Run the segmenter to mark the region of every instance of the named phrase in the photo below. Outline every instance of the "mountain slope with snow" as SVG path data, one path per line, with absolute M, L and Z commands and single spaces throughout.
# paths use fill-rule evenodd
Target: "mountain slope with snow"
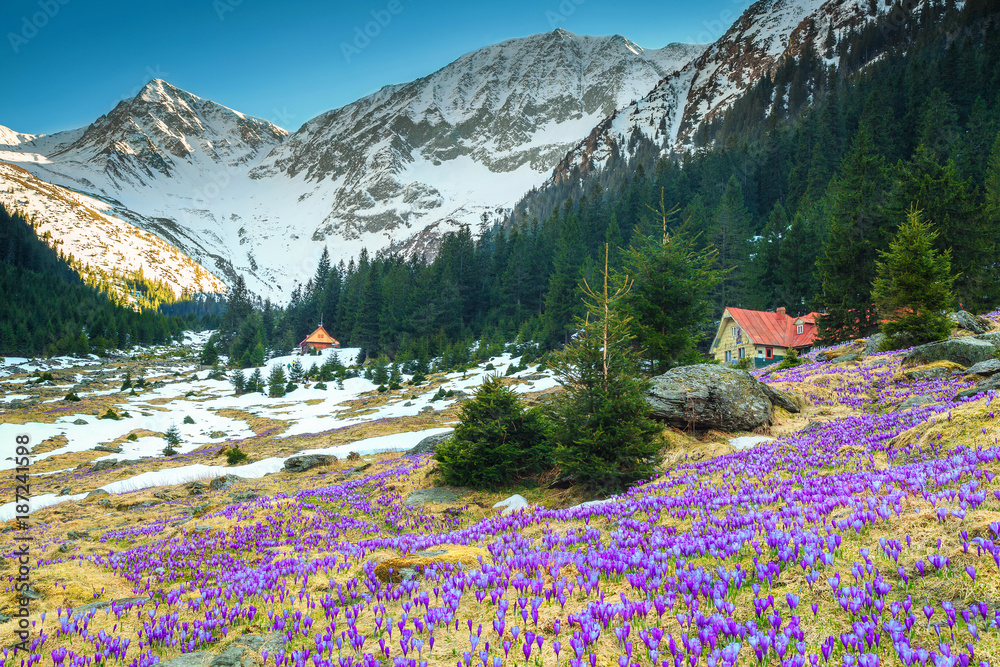
M 692 149 L 693 134 L 700 124 L 724 113 L 745 91 L 762 77 L 771 75 L 783 60 L 800 56 L 807 47 L 822 54 L 824 41 L 831 30 L 835 33 L 883 18 L 891 9 L 888 3 L 874 3 L 867 0 L 759 0 L 746 10 L 722 37 L 677 72 L 667 77 L 646 95 L 618 110 L 600 123 L 562 159 L 547 183 L 557 182 L 604 166 L 613 155 L 631 159 L 638 137 L 648 140 L 664 154 Z
M 20 212 L 35 224 L 37 235 L 66 256 L 71 256 L 81 264 L 84 277 L 94 274 L 117 275 L 139 272 L 147 278 L 167 283 L 179 297 L 182 292 L 226 292 L 226 286 L 221 280 L 175 247 L 157 236 L 117 216 L 111 206 L 104 202 L 43 181 L 20 167 L 0 162 L 0 202 L 7 210 Z M 119 289 L 119 294 L 127 302 L 132 296 Z
M 250 117 L 156 80 L 87 127 L 46 137 L 0 133 L 0 160 L 17 164 L 46 181 L 105 200 L 228 279 L 242 272 L 255 293 L 284 299 L 293 283 L 309 278 L 325 245 L 335 259 L 356 255 L 361 249 L 431 249 L 443 232 L 503 214 L 526 191 L 542 182 L 563 155 L 600 119 L 648 91 L 658 81 L 699 55 L 705 47 L 675 44 L 648 51 L 620 36 L 589 37 L 558 30 L 492 45 L 467 54 L 433 74 L 412 82 L 391 86 L 313 119 L 292 135 L 266 121 Z

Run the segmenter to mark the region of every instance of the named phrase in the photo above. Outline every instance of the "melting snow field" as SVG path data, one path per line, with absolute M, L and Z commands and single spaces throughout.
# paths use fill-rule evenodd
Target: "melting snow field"
M 126 373 L 122 367 L 111 367 L 96 357 L 81 358 L 64 357 L 42 360 L 9 357 L 0 367 L 0 405 L 36 399 L 35 407 L 45 413 L 57 412 L 55 419 L 18 424 L 4 421 L 0 412 L 0 442 L 11 443 L 18 434 L 28 434 L 34 446 L 50 442 L 32 461 L 77 455 L 99 448 L 100 455 L 86 459 L 85 467 L 101 462 L 165 460 L 163 433 L 176 426 L 182 443 L 175 447 L 179 455 L 256 436 L 249 419 L 269 419 L 285 425 L 279 437 L 312 436 L 343 428 L 443 411 L 474 391 L 490 373 L 504 375 L 521 360 L 506 353 L 492 359 L 464 373 L 448 373 L 441 382 L 414 387 L 407 386 L 370 409 L 351 409 L 351 404 L 366 396 L 378 397 L 376 384 L 362 377 L 348 378 L 341 383 L 329 382 L 326 390 L 305 382 L 283 398 L 271 398 L 259 392 L 236 396 L 229 381 L 210 378 L 214 372 L 189 362 L 145 364 L 141 371 L 150 386 L 133 395 L 119 389 Z M 341 458 L 354 451 L 362 455 L 409 449 L 427 436 L 448 432 L 449 428 L 426 429 L 364 439 L 327 448 L 309 449 L 287 456 L 274 456 L 236 466 L 195 464 L 148 470 L 98 487 L 114 495 L 157 486 L 181 484 L 230 474 L 249 479 L 278 472 L 290 456 L 305 454 L 331 454 Z M 288 369 L 298 360 L 306 370 L 335 356 L 346 366 L 354 365 L 359 349 L 324 349 L 319 356 L 288 355 L 270 359 L 260 370 L 265 379 L 275 365 Z M 510 375 L 517 393 L 539 392 L 557 386 L 552 374 L 530 368 Z M 105 419 L 62 398 L 70 390 L 82 398 L 113 397 L 118 419 Z M 37 494 L 30 500 L 30 511 L 85 497 L 85 493 Z M 183 344 L 197 351 L 207 341 L 209 332 L 187 333 Z M 163 355 L 165 349 L 134 348 L 123 361 L 144 359 L 144 355 Z M 15 468 L 14 451 L 0 450 L 0 471 Z M 55 373 L 58 383 L 38 383 L 30 373 Z M 14 502 L 0 505 L 0 522 L 14 517 Z M 36 479 L 73 469 L 63 469 L 30 473 Z M 438 389 L 455 395 L 440 399 Z M 29 393 L 48 389 L 48 394 Z M 100 380 L 83 385 L 88 378 Z

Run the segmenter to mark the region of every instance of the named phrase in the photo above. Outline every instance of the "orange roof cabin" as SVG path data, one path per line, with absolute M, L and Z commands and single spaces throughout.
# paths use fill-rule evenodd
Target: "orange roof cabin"
M 332 347 L 339 348 L 340 346 L 339 342 L 328 333 L 321 324 L 316 330 L 299 343 L 300 353 L 305 354 L 310 348 L 317 349 L 324 349 Z
M 747 357 L 754 359 L 754 367 L 760 368 L 782 360 L 790 348 L 800 353 L 809 352 L 817 334 L 816 318 L 822 313 L 811 312 L 801 317 L 790 317 L 782 306 L 773 312 L 749 310 L 729 307 L 725 309 L 715 338 L 709 352 L 722 363 L 732 363 Z

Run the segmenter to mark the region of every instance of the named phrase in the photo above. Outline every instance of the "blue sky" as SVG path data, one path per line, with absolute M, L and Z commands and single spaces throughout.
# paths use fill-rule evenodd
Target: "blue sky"
M 354 2 L 235 0 L 141 0 L 137 2 L 112 2 L 101 0 L 2 0 L 0 12 L 0 124 L 21 132 L 48 133 L 87 125 L 121 100 L 135 95 L 150 78 L 162 78 L 179 87 L 238 110 L 267 119 L 293 131 L 314 115 L 350 102 L 387 84 L 408 81 L 432 72 L 465 53 L 496 42 L 562 27 L 578 34 L 622 34 L 645 48 L 657 48 L 672 42 L 708 42 L 717 39 L 749 4 L 748 0 L 539 0 L 497 0 L 487 3 L 449 3 L 430 0 L 358 0 Z M 357 37 L 365 29 L 375 37 Z

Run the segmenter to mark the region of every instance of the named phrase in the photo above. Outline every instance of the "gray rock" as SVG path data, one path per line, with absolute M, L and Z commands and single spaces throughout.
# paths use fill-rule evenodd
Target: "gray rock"
M 764 389 L 764 385 L 747 373 L 730 367 L 708 364 L 701 364 L 674 369 L 653 379 L 645 399 L 651 408 L 651 416 L 679 428 L 693 427 L 700 430 L 715 429 L 729 432 L 750 430 L 771 423 L 773 414 L 771 393 Z
M 188 484 L 184 487 L 188 490 L 188 496 L 197 496 L 203 494 L 206 488 L 204 484 L 200 482 L 195 481 Z
M 284 469 L 289 472 L 294 473 L 301 473 L 316 467 L 324 465 L 337 460 L 335 456 L 329 455 L 305 455 L 288 458 L 284 463 Z
M 161 667 L 208 667 L 209 661 L 213 658 L 212 654 L 205 651 L 195 651 L 197 652 L 186 653 L 169 660 L 163 661 L 156 663 Z
M 916 396 L 912 396 L 903 401 L 900 405 L 895 408 L 896 411 L 900 411 L 929 404 L 937 403 L 937 400 L 930 396 L 918 395 Z
M 974 397 L 989 391 L 1000 392 L 1000 374 L 985 379 L 974 387 L 967 389 L 956 394 L 956 399 L 970 397 Z
M 116 459 L 105 459 L 107 460 L 96 461 L 91 467 L 91 472 L 98 472 L 110 469 L 116 467 L 120 462 Z
M 979 363 L 978 363 L 967 369 L 966 374 L 970 375 L 991 376 L 1000 373 L 1000 359 L 990 359 Z
M 912 382 L 919 381 L 924 381 L 934 379 L 945 379 L 952 375 L 953 371 L 951 369 L 942 367 L 929 368 L 905 371 L 902 374 L 906 379 Z
M 514 494 L 506 499 L 498 502 L 493 505 L 493 508 L 503 508 L 501 512 L 503 516 L 530 508 L 530 505 L 524 497 L 518 494 Z
M 258 493 L 251 491 L 242 492 L 233 494 L 232 493 L 230 497 L 233 501 L 238 503 L 243 502 L 248 502 L 256 499 L 260 497 Z
M 65 488 L 61 489 L 58 495 L 60 496 L 73 494 L 72 493 L 72 487 L 63 487 Z
M 41 600 L 44 596 L 39 592 L 30 586 L 21 590 L 20 593 L 21 596 L 31 600 Z
M 107 491 L 103 489 L 99 488 L 89 492 L 85 498 L 90 498 L 100 496 L 105 496 L 109 495 Z
M 800 413 L 800 406 L 795 401 L 791 395 L 776 389 L 765 383 L 760 383 L 760 387 L 764 392 L 773 405 L 780 407 L 791 413 Z
M 72 422 L 72 424 L 77 425 L 86 425 L 90 423 L 80 417 Z
M 209 667 L 247 667 L 255 663 L 249 655 L 246 648 L 241 646 L 233 646 L 222 653 L 213 658 L 209 663 Z M 246 660 L 243 659 L 246 655 Z
M 415 490 L 408 495 L 405 501 L 405 505 L 410 507 L 421 506 L 430 503 L 458 503 L 458 498 L 454 491 L 448 488 L 432 488 Z
M 928 364 L 932 362 L 946 360 L 968 367 L 993 358 L 998 345 L 985 337 L 971 337 L 957 338 L 925 344 L 914 348 L 904 355 L 901 362 L 903 367 Z
M 122 449 L 121 447 L 117 447 L 104 445 L 99 445 L 94 447 L 94 450 L 97 451 L 111 453 L 121 453 Z
M 0 624 L 2 624 L 10 621 L 11 620 L 11 616 L 1 613 L 0 614 Z
M 228 474 L 223 476 L 212 479 L 208 486 L 211 491 L 223 490 L 242 480 L 243 478 L 232 474 Z
M 447 441 L 452 437 L 453 431 L 430 436 L 423 439 L 416 445 L 406 452 L 406 456 L 413 456 L 430 453 L 435 453 L 440 445 Z
M 836 364 L 845 363 L 849 362 L 856 361 L 862 358 L 860 354 L 847 354 L 836 358 L 831 361 L 831 364 Z
M 67 539 L 72 540 L 81 539 L 85 537 L 89 537 L 89 531 L 80 531 L 72 530 L 67 532 Z
M 948 314 L 949 319 L 953 322 L 960 328 L 975 334 L 984 334 L 990 331 L 991 326 L 989 321 L 984 318 L 973 315 L 966 311 L 962 310 Z
M 885 340 L 885 336 L 879 332 L 871 336 L 867 339 L 864 352 L 865 356 L 869 356 L 878 353 L 881 349 L 882 344 Z
M 74 542 L 65 542 L 59 546 L 58 551 L 61 553 L 66 553 L 74 549 Z

